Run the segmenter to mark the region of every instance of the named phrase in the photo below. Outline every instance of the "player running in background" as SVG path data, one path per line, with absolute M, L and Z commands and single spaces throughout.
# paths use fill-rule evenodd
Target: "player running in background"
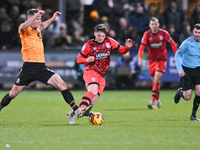
M 148 55 L 149 70 L 152 80 L 152 95 L 151 100 L 148 106 L 148 108 L 153 109 L 153 108 L 157 109 L 160 108 L 161 103 L 159 98 L 160 88 L 161 77 L 162 77 L 164 73 L 166 68 L 167 58 L 166 42 L 169 42 L 174 52 L 174 54 L 177 50 L 176 44 L 167 31 L 159 28 L 159 22 L 157 18 L 153 17 L 151 17 L 149 25 L 150 29 L 144 33 L 138 52 L 139 63 L 138 61 L 139 66 L 142 66 L 142 56 L 145 48 L 147 45 Z M 155 100 L 156 101 L 156 105 L 154 107 L 154 105 Z
M 132 47 L 134 42 L 130 39 L 126 39 L 125 44 L 125 46 L 122 46 L 117 42 L 113 39 L 107 36 L 106 37 L 107 31 L 107 30 L 104 24 L 100 24 L 95 27 L 95 29 L 94 34 L 95 38 L 90 40 L 83 45 L 82 49 L 77 58 L 77 62 L 81 64 L 87 64 L 85 68 L 83 77 L 87 89 L 87 93 L 82 97 L 82 100 L 79 106 L 81 108 L 86 108 L 89 106 L 93 106 L 98 99 L 105 87 L 106 83 L 105 78 L 105 74 L 107 71 L 109 67 L 110 63 L 110 58 L 111 50 L 115 50 L 123 54 L 127 53 L 131 47 Z M 71 111 L 68 113 L 69 119 L 69 124 L 74 124 L 74 113 L 75 112 Z M 89 111 L 88 110 L 86 115 L 87 117 L 89 115 Z
M 60 90 L 66 102 L 72 107 L 75 112 L 76 115 L 79 119 L 84 114 L 87 109 L 88 108 L 78 108 L 74 99 L 66 84 L 59 76 L 45 66 L 44 50 L 41 31 L 48 27 L 48 25 L 56 19 L 57 15 L 61 15 L 61 13 L 57 11 L 53 15 L 53 17 L 42 23 L 41 20 L 41 16 L 46 13 L 42 10 L 35 9 L 32 9 L 28 10 L 27 15 L 28 20 L 27 20 L 19 26 L 19 33 L 21 40 L 22 47 L 21 51 L 22 55 L 22 60 L 24 61 L 23 66 L 10 92 L 5 95 L 2 99 L 2 100 L 0 104 L 0 110 L 9 104 L 11 101 L 13 99 L 27 86 L 32 82 L 36 80 L 48 85 L 51 85 Z
M 174 101 L 175 103 L 179 103 L 181 97 L 185 99 L 186 100 L 190 100 L 192 96 L 192 87 L 194 84 L 195 88 L 195 97 L 193 103 L 192 113 L 189 120 L 200 121 L 200 119 L 196 117 L 196 113 L 198 109 L 200 102 L 200 53 L 200 24 L 198 23 L 199 24 L 195 24 L 193 31 L 193 36 L 190 37 L 183 41 L 175 55 L 176 66 L 179 72 L 179 75 L 181 79 L 181 88 L 179 88 L 175 96 L 174 97 Z

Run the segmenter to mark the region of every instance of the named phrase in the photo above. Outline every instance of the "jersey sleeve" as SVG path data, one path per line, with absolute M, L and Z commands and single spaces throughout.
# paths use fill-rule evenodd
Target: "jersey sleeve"
M 90 52 L 89 47 L 87 43 L 85 43 L 82 47 L 81 52 L 78 54 L 77 59 L 77 63 L 82 64 L 84 64 L 88 62 L 86 61 L 88 56 Z
M 169 43 L 174 53 L 175 54 L 177 50 L 177 48 L 176 44 L 168 32 L 169 31 L 165 31 L 165 41 Z
M 140 58 L 141 59 L 144 52 L 144 50 L 147 44 L 147 33 L 145 32 L 142 38 L 140 46 L 138 52 L 138 58 Z
M 22 24 L 20 24 L 20 26 L 18 28 L 18 32 L 20 35 L 21 31 L 20 28 Z
M 116 50 L 122 54 L 124 54 L 128 52 L 130 50 L 125 46 L 121 46 L 118 42 L 111 38 L 109 38 L 112 46 L 112 49 Z
M 141 43 L 141 44 L 146 46 L 147 44 L 147 32 L 145 32 L 142 38 Z
M 112 38 L 108 37 L 109 39 L 113 50 L 119 50 L 117 49 L 121 46 L 120 45 L 117 41 Z
M 169 33 L 167 32 L 169 31 L 164 30 L 165 36 L 165 40 L 166 42 L 170 42 L 172 39 Z
M 20 28 L 23 24 L 22 22 L 18 28 L 18 32 L 21 36 L 21 34 L 26 34 L 28 31 L 29 26 L 28 28 L 27 26 L 27 29 L 23 31 L 20 30 Z
M 187 45 L 188 45 L 186 41 L 183 41 L 179 48 L 178 49 L 175 55 L 175 60 L 177 69 L 179 72 L 179 74 L 182 70 L 183 72 L 182 64 L 181 66 L 182 63 L 181 58 L 183 54 L 183 52 L 184 54 L 187 49 Z
M 21 36 L 22 33 L 25 33 L 21 31 L 20 28 L 22 25 L 21 23 L 20 26 L 18 28 L 18 32 Z

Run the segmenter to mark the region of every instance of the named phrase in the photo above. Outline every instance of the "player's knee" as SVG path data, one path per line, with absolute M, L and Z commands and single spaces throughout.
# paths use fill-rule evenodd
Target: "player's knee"
M 185 95 L 184 98 L 186 100 L 190 100 L 191 99 L 191 95 Z
M 62 91 L 68 88 L 66 83 L 63 81 L 62 80 L 58 86 L 58 88 Z
M 88 90 L 88 92 L 92 92 L 94 95 L 95 97 L 98 93 L 98 91 L 96 90 Z
M 155 78 L 154 81 L 156 83 L 160 83 L 160 78 Z
M 9 95 L 11 98 L 15 98 L 19 93 L 15 91 L 10 91 Z
M 98 95 L 98 91 L 96 91 L 93 93 L 95 97 L 96 96 Z
M 185 100 L 190 100 L 192 96 L 192 95 L 191 91 L 183 91 L 183 96 Z

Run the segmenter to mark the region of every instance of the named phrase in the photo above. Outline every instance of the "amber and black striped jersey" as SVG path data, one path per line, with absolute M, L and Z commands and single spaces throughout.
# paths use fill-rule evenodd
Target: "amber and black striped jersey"
M 42 39 L 42 35 L 40 29 L 38 28 L 33 28 L 29 26 L 26 30 L 22 32 L 20 29 L 21 24 L 19 27 L 18 31 L 21 39 L 21 43 L 22 47 L 21 49 L 22 59 L 24 62 L 32 62 L 41 63 L 45 63 L 44 52 L 44 48 Z

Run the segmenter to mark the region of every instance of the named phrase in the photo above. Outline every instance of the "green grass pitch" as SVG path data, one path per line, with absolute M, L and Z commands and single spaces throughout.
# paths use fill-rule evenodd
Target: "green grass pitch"
M 189 121 L 193 100 L 187 101 L 181 100 L 179 104 L 175 104 L 173 101 L 173 97 L 176 91 L 177 90 L 161 90 L 160 94 L 161 104 L 162 102 L 161 109 L 157 110 L 150 110 L 147 108 L 151 95 L 151 90 L 135 90 L 131 91 L 104 91 L 100 98 L 94 106 L 93 111 L 101 112 L 104 117 L 104 123 L 100 126 L 90 125 L 87 117 L 76 119 L 76 122 L 73 126 L 68 124 L 67 112 L 71 110 L 62 98 L 61 93 L 57 91 L 24 91 L 19 94 L 17 98 L 12 101 L 9 106 L 3 109 L 0 113 L 0 150 L 70 150 L 195 150 L 199 149 L 200 135 L 200 122 L 194 121 Z M 86 91 L 72 91 L 72 92 L 78 104 Z M 8 92 L 4 91 L 0 93 L 0 99 Z M 200 117 L 199 111 L 196 116 Z

